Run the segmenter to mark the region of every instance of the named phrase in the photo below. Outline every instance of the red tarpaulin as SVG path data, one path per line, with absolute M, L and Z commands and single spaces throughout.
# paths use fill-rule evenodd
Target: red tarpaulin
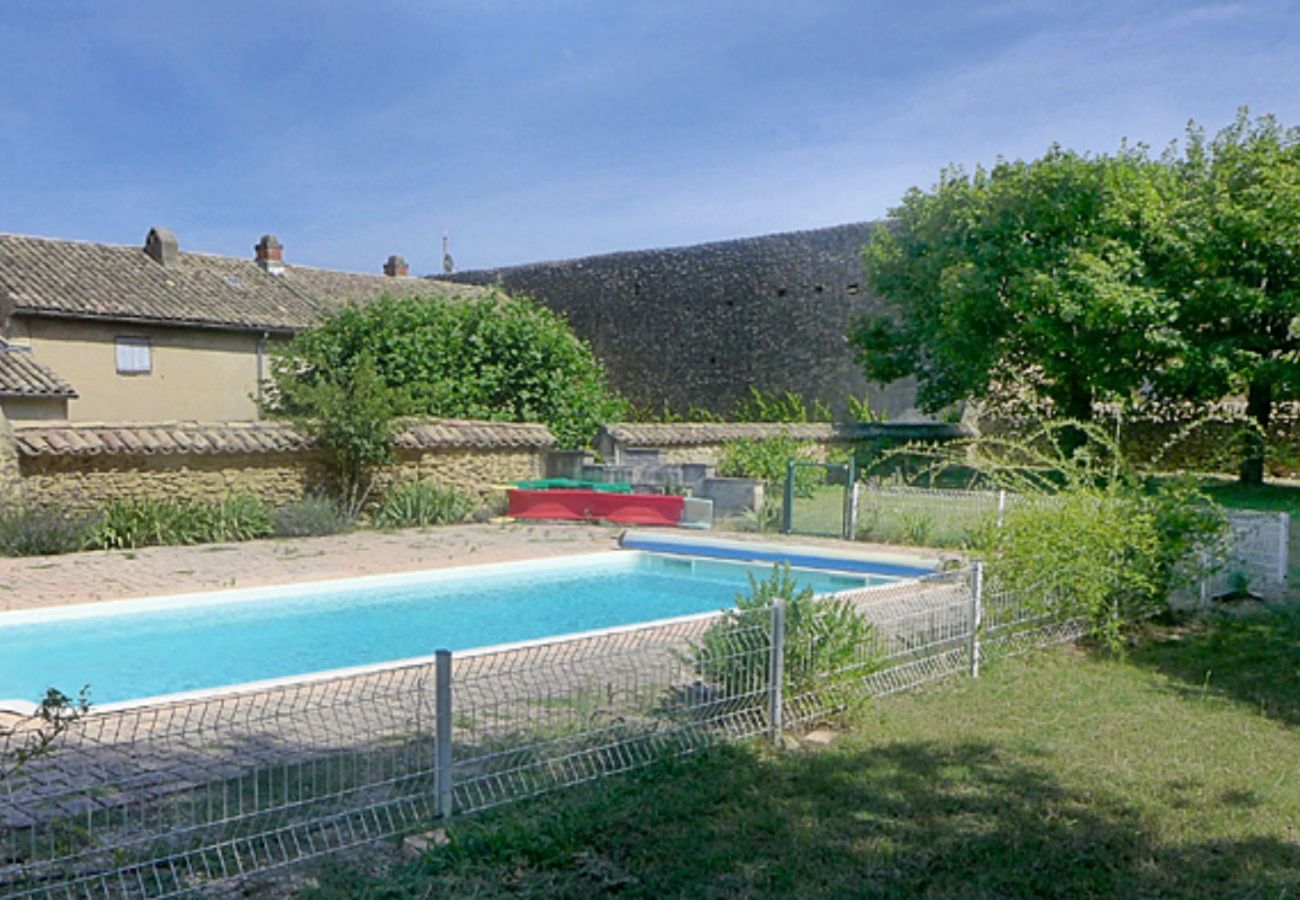
M 675 495 L 619 494 L 584 489 L 534 490 L 509 489 L 507 493 L 509 502 L 508 513 L 511 517 L 526 519 L 603 520 L 619 524 L 662 525 L 675 526 L 681 521 L 685 497 Z

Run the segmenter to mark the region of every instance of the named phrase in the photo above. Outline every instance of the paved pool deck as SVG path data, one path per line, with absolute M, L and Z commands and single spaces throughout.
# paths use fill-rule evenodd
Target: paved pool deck
M 183 547 L 154 547 L 128 551 L 96 551 L 48 557 L 0 558 L 0 610 L 17 610 L 80 603 L 277 584 L 550 557 L 616 549 L 623 527 L 560 523 L 511 523 L 471 524 L 390 532 L 362 531 L 326 537 L 264 540 Z M 752 535 L 710 530 L 699 535 L 847 548 L 866 555 L 876 550 L 895 555 L 933 556 L 925 551 L 797 536 Z

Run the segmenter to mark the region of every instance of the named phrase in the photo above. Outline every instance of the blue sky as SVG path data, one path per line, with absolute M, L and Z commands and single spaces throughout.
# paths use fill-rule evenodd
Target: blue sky
M 473 268 L 810 228 L 879 217 L 912 185 L 930 186 L 943 165 L 1039 155 L 1053 141 L 1078 150 L 1112 151 L 1124 137 L 1162 147 L 1193 118 L 1214 130 L 1230 121 L 1239 105 L 1300 125 L 1300 2 L 1047 2 L 1043 0 L 695 2 L 499 2 L 492 0 L 351 3 L 7 0 L 0 8 L 0 231 L 131 244 L 157 223 L 175 229 L 184 249 L 247 256 L 260 233 L 277 233 L 291 262 L 376 272 L 389 253 L 404 253 L 416 274 L 439 270 L 441 234 L 449 230 L 458 268 Z

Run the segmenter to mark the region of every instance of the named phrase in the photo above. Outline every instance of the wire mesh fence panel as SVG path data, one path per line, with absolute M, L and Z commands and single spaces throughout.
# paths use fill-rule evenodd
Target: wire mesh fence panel
M 723 741 L 778 734 L 783 722 L 797 729 L 832 716 L 861 699 L 906 690 L 932 680 L 969 671 L 979 646 L 1006 654 L 1078 636 L 1077 626 L 1005 592 L 983 592 L 969 569 L 816 597 L 709 614 L 497 649 L 440 655 L 438 661 L 202 699 L 91 713 L 65 732 L 53 749 L 0 779 L 0 895 L 17 897 L 170 896 L 409 831 L 453 812 L 473 812 L 637 767 Z M 12 750 L 25 739 L 19 729 L 1 750 Z
M 738 615 L 714 615 L 518 649 L 457 657 L 455 661 L 454 753 L 455 809 L 470 812 L 641 765 L 667 754 L 687 752 L 715 741 L 752 736 L 766 728 L 766 669 L 770 643 L 770 612 L 762 610 Z
M 792 460 L 788 465 L 787 478 L 782 485 L 782 530 L 788 533 L 817 536 L 842 537 L 851 535 L 852 495 L 855 479 L 854 469 L 851 463 L 818 463 Z
M 1017 502 L 1017 497 L 1002 492 L 961 490 L 882 485 L 866 481 L 859 488 L 856 522 L 856 539 L 917 545 L 960 546 L 971 541 L 989 522 L 996 522 L 1007 504 Z
M 1069 615 L 1055 606 L 1044 596 L 1026 598 L 993 585 L 982 593 L 982 624 L 980 638 L 980 647 L 983 658 L 991 662 L 1055 644 L 1076 640 L 1088 632 L 1087 621 Z
M 1231 509 L 1226 511 L 1230 530 L 1229 545 L 1224 562 L 1203 585 L 1203 593 L 1211 597 L 1246 591 L 1264 596 L 1278 596 L 1286 592 L 1289 563 L 1289 516 L 1282 514 Z
M 337 850 L 403 831 L 432 815 L 435 749 L 430 666 L 414 666 L 219 697 L 92 713 L 73 724 L 50 751 L 9 772 L 0 786 L 0 895 L 17 897 L 66 896 L 166 896 Z M 10 744 L 26 740 L 21 731 L 10 736 Z

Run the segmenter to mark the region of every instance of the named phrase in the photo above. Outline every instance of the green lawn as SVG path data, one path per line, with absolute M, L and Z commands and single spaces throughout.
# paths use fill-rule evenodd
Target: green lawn
M 1122 661 L 1066 647 L 994 666 L 978 681 L 961 679 L 879 702 L 828 748 L 774 753 L 757 743 L 728 747 L 453 824 L 450 844 L 421 859 L 367 874 L 337 864 L 323 871 L 310 897 L 548 896 L 585 897 L 604 894 L 632 897 L 1083 896 L 1294 897 L 1300 895 L 1300 611 L 1186 629 L 1158 628 Z

